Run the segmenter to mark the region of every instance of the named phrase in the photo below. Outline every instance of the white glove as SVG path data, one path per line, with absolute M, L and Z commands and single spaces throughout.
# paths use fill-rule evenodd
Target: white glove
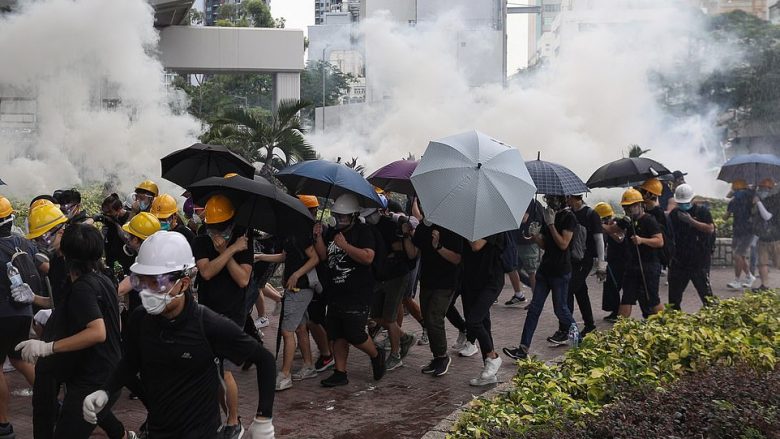
M 274 427 L 272 423 L 272 419 L 268 418 L 258 418 L 256 417 L 248 430 L 250 439 L 274 439 Z
M 597 261 L 597 272 L 606 272 L 607 270 L 608 265 L 607 261 Z
M 409 223 L 412 229 L 416 229 L 420 222 L 416 217 L 412 216 L 411 215 L 408 219 L 408 223 Z
M 27 340 L 16 345 L 15 350 L 21 352 L 22 359 L 26 362 L 34 364 L 38 358 L 46 357 L 53 354 L 53 342 L 46 342 L 39 340 Z
M 550 208 L 546 208 L 543 213 L 544 218 L 545 222 L 548 226 L 554 224 L 555 219 L 555 215 L 556 213 L 554 209 Z
M 84 420 L 93 425 L 97 423 L 97 415 L 101 412 L 108 402 L 109 396 L 104 390 L 98 390 L 86 396 L 83 402 L 82 410 Z
M 34 298 L 34 294 L 28 284 L 24 283 L 18 286 L 11 289 L 11 295 L 14 301 L 18 303 L 25 304 L 32 303 Z
M 530 224 L 529 223 L 528 231 L 531 237 L 538 235 L 541 231 L 541 224 L 535 221 Z

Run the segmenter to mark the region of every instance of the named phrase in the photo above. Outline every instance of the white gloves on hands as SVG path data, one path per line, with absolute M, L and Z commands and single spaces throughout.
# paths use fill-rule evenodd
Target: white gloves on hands
M 34 298 L 34 294 L 28 284 L 24 283 L 11 289 L 11 295 L 14 301 L 18 303 L 25 304 L 32 303 Z
M 21 351 L 22 359 L 26 362 L 34 364 L 38 358 L 45 357 L 53 354 L 53 342 L 46 342 L 39 340 L 27 340 L 17 344 L 14 350 Z
M 538 235 L 541 231 L 542 226 L 539 222 L 533 221 L 535 222 L 530 223 L 528 229 L 528 231 L 531 237 Z
M 543 213 L 544 218 L 545 222 L 548 226 L 554 224 L 555 219 L 555 215 L 556 213 L 554 209 L 550 208 L 546 208 Z
M 272 423 L 272 419 L 268 418 L 258 418 L 256 417 L 250 427 L 248 431 L 250 439 L 274 439 L 274 427 Z
M 86 396 L 83 402 L 82 410 L 84 420 L 94 425 L 97 423 L 97 416 L 107 404 L 109 398 L 108 393 L 102 390 L 98 390 Z
M 598 280 L 603 283 L 607 278 L 607 271 L 608 265 L 606 261 L 597 261 L 596 275 Z

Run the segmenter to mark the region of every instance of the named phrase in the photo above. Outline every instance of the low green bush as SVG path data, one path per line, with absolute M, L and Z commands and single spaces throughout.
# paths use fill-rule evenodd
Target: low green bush
M 578 349 L 569 350 L 561 364 L 550 365 L 531 359 L 518 362 L 518 373 L 513 379 L 514 389 L 492 399 L 476 398 L 452 429 L 451 438 L 489 437 L 495 431 L 523 436 L 530 431 L 557 429 L 572 425 L 584 426 L 584 421 L 600 413 L 605 405 L 613 402 L 629 389 L 663 386 L 674 381 L 684 374 L 701 370 L 713 365 L 729 366 L 739 362 L 760 370 L 773 370 L 780 352 L 780 296 L 775 292 L 763 292 L 726 300 L 693 314 L 667 310 L 645 321 L 622 319 L 609 331 L 589 334 Z

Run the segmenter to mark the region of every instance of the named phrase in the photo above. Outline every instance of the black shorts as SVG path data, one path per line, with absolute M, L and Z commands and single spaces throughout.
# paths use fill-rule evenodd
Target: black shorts
M 346 306 L 335 304 L 330 304 L 327 311 L 326 326 L 329 340 L 346 339 L 350 344 L 357 345 L 364 343 L 369 338 L 366 329 L 369 313 L 369 307 L 356 305 L 352 306 Z
M 315 293 L 307 308 L 308 317 L 310 321 L 316 324 L 325 325 L 326 323 L 326 315 L 327 303 L 325 299 L 322 295 Z
M 626 268 L 623 278 L 623 295 L 621 300 L 621 304 L 626 305 L 634 305 L 638 301 L 641 306 L 645 309 L 650 309 L 660 304 L 659 289 L 661 266 L 658 262 L 649 264 L 644 264 L 644 277 L 638 267 Z M 647 289 L 645 289 L 645 281 Z
M 0 353 L 0 365 L 4 362 L 7 357 L 14 359 L 21 359 L 21 351 L 15 351 L 15 346 L 21 342 L 29 339 L 29 333 L 32 321 L 32 317 L 26 316 L 13 316 L 9 317 L 4 317 L 0 318 Z

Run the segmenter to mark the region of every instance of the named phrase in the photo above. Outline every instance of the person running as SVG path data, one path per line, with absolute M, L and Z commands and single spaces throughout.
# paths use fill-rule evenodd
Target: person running
M 544 251 L 540 265 L 536 275 L 536 282 L 527 316 L 524 325 L 519 346 L 512 348 L 504 348 L 502 352 L 513 359 L 523 359 L 528 358 L 529 351 L 538 322 L 548 296 L 552 291 L 554 312 L 560 324 L 567 324 L 569 328 L 576 323 L 567 304 L 568 284 L 572 276 L 572 269 L 570 245 L 577 226 L 577 221 L 574 215 L 566 206 L 565 196 L 553 195 L 545 195 L 547 206 L 544 212 L 544 227 L 535 226 L 530 228 L 529 232 L 534 238 L 538 246 Z
M 85 396 L 95 391 L 108 377 L 108 373 L 121 359 L 119 309 L 114 284 L 102 272 L 103 237 L 94 226 L 83 224 L 69 224 L 62 234 L 60 248 L 67 262 L 71 285 L 62 295 L 47 324 L 44 340 L 26 340 L 16 346 L 24 360 L 33 363 L 41 359 L 35 370 L 46 369 L 65 384 L 65 395 L 55 424 L 44 426 L 36 424 L 35 438 L 89 438 L 96 425 L 84 421 L 82 417 L 82 401 Z M 119 439 L 128 437 L 123 424 L 107 409 L 100 416 L 101 426 L 109 437 Z M 118 390 L 106 396 L 106 404 L 109 408 L 120 395 Z
M 524 276 L 527 277 L 527 283 L 532 292 L 535 284 L 535 273 L 539 265 L 539 248 L 534 241 L 528 230 L 531 224 L 535 223 L 538 225 L 543 219 L 543 209 L 540 203 L 536 199 L 532 199 L 523 217 L 521 225 L 517 232 L 517 249 L 519 264 L 518 270 L 510 274 L 510 280 L 512 283 L 515 293 L 510 300 L 505 303 L 505 306 L 512 306 L 527 302 L 526 298 L 522 291 L 521 282 Z
M 132 201 L 131 208 L 133 215 L 142 212 L 148 212 L 154 199 L 159 194 L 159 190 L 157 184 L 150 180 L 145 180 L 137 185 L 132 195 Z
M 612 233 L 604 227 L 605 239 L 607 270 L 603 282 L 602 310 L 609 312 L 604 318 L 605 321 L 612 323 L 617 321 L 619 307 L 620 303 L 623 278 L 627 256 L 626 251 L 627 248 L 623 233 Z M 614 212 L 611 206 L 603 202 L 595 204 L 594 209 L 600 217 L 603 225 L 611 226 L 615 224 Z
M 776 268 L 780 268 L 780 191 L 777 190 L 775 182 L 772 178 L 766 178 L 759 182 L 753 201 L 754 205 L 753 223 L 754 231 L 758 238 L 758 267 L 761 284 L 759 290 L 768 289 L 769 279 L 769 267 L 772 263 Z
M 619 309 L 619 316 L 630 317 L 633 305 L 638 301 L 643 308 L 650 314 L 655 314 L 663 309 L 658 292 L 660 279 L 661 267 L 658 254 L 664 243 L 663 233 L 661 227 L 653 217 L 644 212 L 644 199 L 637 189 L 628 189 L 623 194 L 621 202 L 627 216 L 613 225 L 603 226 L 609 232 L 615 234 L 625 233 L 625 239 L 630 241 L 627 252 L 628 258 L 625 272 L 623 278 L 623 295 Z
M 191 245 L 195 238 L 195 234 L 184 224 L 178 213 L 178 206 L 174 197 L 168 194 L 161 194 L 154 198 L 149 212 L 156 216 L 159 221 L 161 226 L 161 230 L 166 231 L 173 231 L 182 234 L 187 240 Z
M 424 221 L 413 228 L 408 222 L 402 225 L 404 251 L 410 259 L 420 258 L 420 304 L 429 339 L 429 345 L 433 358 L 422 370 L 423 373 L 439 377 L 447 373 L 452 360 L 447 353 L 447 340 L 444 319 L 452 303 L 454 292 L 457 286 L 460 272 L 461 255 L 463 251 L 463 238 L 440 226 L 428 225 Z
M 238 365 L 248 360 L 257 365 L 258 404 L 255 418 L 248 432 L 252 439 L 274 438 L 272 418 L 274 395 L 275 363 L 272 355 L 231 320 L 196 302 L 191 294 L 196 265 L 190 245 L 180 233 L 160 231 L 145 240 L 131 269 L 134 287 L 141 291 L 143 306 L 132 314 L 125 341 L 126 351 L 116 366 L 107 369 L 108 377 L 101 382 L 99 389 L 84 397 L 81 406 L 85 420 L 93 424 L 103 415 L 111 394 L 116 393 L 131 378 L 139 375 L 145 389 L 148 412 L 147 425 L 149 438 L 214 438 L 227 436 L 225 431 L 220 432 L 220 412 L 216 402 L 220 389 L 219 368 L 213 358 L 227 358 Z
M 331 209 L 336 225 L 327 231 L 327 237 L 317 233 L 315 248 L 321 260 L 327 260 L 330 273 L 328 297 L 327 320 L 327 334 L 333 342 L 333 352 L 335 363 L 333 374 L 320 382 L 325 388 L 345 385 L 349 383 L 346 367 L 350 344 L 368 355 L 371 359 L 373 378 L 379 381 L 386 373 L 384 349 L 378 350 L 366 332 L 366 328 L 370 306 L 373 300 L 373 289 L 374 279 L 371 268 L 375 253 L 374 249 L 376 244 L 373 233 L 358 220 L 360 208 L 357 198 L 352 194 L 343 194 L 336 199 Z
M 748 188 L 747 183 L 743 180 L 735 180 L 732 184 L 731 199 L 723 218 L 725 222 L 733 215 L 732 251 L 735 276 L 734 281 L 728 283 L 727 287 L 731 289 L 752 288 L 756 278 L 750 267 L 748 260 L 754 237 L 751 222 L 751 211 L 753 202 L 754 192 Z M 743 273 L 745 277 L 742 279 Z
M 677 187 L 674 199 L 677 206 L 670 212 L 669 221 L 674 232 L 676 243 L 676 250 L 669 269 L 669 302 L 674 309 L 680 310 L 683 293 L 689 282 L 693 283 L 702 302 L 706 306 L 713 295 L 710 284 L 708 267 L 711 238 L 715 231 L 712 216 L 708 208 L 702 205 L 692 203 L 694 196 L 693 188 L 686 183 Z
M 214 195 L 208 199 L 205 208 L 205 234 L 197 236 L 192 247 L 198 270 L 197 289 L 199 302 L 213 311 L 228 318 L 241 328 L 245 322 L 245 298 L 251 275 L 253 258 L 245 228 L 234 225 L 235 210 L 231 201 L 223 195 Z M 236 363 L 226 363 L 220 359 L 225 381 L 225 400 L 227 420 L 222 432 L 226 438 L 239 438 L 245 433 L 238 417 L 238 388 L 231 369 L 239 367 Z

